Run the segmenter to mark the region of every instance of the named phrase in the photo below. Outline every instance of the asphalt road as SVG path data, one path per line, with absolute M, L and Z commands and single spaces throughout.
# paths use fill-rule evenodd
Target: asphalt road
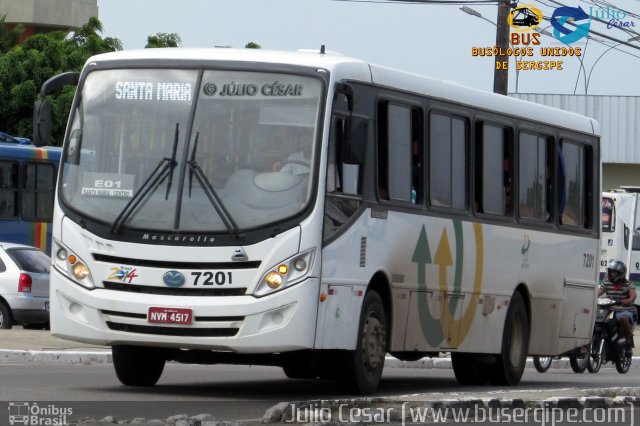
M 170 362 L 156 387 L 149 388 L 134 388 L 122 386 L 117 379 L 111 364 L 79 365 L 0 365 L 0 400 L 5 402 L 36 401 L 42 406 L 52 402 L 61 406 L 66 404 L 74 409 L 74 415 L 99 419 L 108 416 L 124 419 L 144 418 L 149 419 L 162 419 L 179 414 L 197 415 L 203 413 L 213 414 L 217 420 L 259 420 L 268 408 L 283 401 L 349 398 L 353 396 L 339 394 L 332 382 L 287 379 L 279 368 L 268 367 L 179 365 Z M 632 368 L 628 374 L 621 375 L 611 368 L 604 368 L 597 374 L 576 374 L 569 370 L 552 369 L 543 374 L 528 368 L 520 385 L 515 388 L 458 386 L 451 370 L 396 368 L 386 369 L 377 396 L 401 401 L 425 398 L 425 394 L 437 398 L 450 397 L 452 393 L 468 393 L 478 397 L 499 395 L 513 398 L 524 393 L 553 392 L 562 395 L 569 394 L 576 389 L 620 387 L 635 387 L 640 381 L 640 368 Z

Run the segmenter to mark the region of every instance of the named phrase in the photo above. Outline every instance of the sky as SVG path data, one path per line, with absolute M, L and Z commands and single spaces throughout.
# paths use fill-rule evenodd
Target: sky
M 483 15 L 479 17 L 465 13 L 456 5 L 393 2 L 314 0 L 98 0 L 99 17 L 104 27 L 103 36 L 119 38 L 126 49 L 144 48 L 149 35 L 160 33 L 176 33 L 182 38 L 182 47 L 204 47 L 227 46 L 242 48 L 249 42 L 257 42 L 263 49 L 288 50 L 319 48 L 324 44 L 328 50 L 367 61 L 488 91 L 493 90 L 494 58 L 472 56 L 472 48 L 495 47 L 497 7 L 493 5 L 466 5 Z M 514 59 L 509 62 L 509 92 L 523 93 L 545 93 L 640 96 L 640 41 L 631 42 L 636 48 L 619 45 L 615 48 L 585 38 L 568 45 L 581 48 L 581 57 L 570 56 L 553 58 L 539 56 L 540 47 L 568 47 L 555 38 L 541 34 L 540 44 L 533 47 L 534 61 L 547 60 L 562 61 L 563 70 L 522 70 L 516 73 Z M 570 7 L 581 6 L 588 14 L 603 17 L 607 21 L 612 17 L 621 17 L 617 22 L 640 35 L 640 0 L 609 0 L 609 8 L 596 6 L 591 2 L 604 0 L 557 0 Z M 618 39 L 627 41 L 632 35 L 592 20 L 590 30 Z M 522 0 L 519 5 L 530 4 L 539 8 L 546 17 L 550 17 L 558 6 L 549 0 Z M 539 26 L 553 32 L 547 20 Z M 590 32 L 590 37 L 605 39 Z

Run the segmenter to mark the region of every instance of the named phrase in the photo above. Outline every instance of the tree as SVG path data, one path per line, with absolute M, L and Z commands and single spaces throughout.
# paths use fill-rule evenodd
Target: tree
M 6 131 L 12 134 L 31 137 L 32 127 L 33 104 L 37 97 L 43 82 L 54 75 L 68 71 L 79 71 L 90 56 L 101 53 L 122 49 L 122 44 L 118 39 L 101 37 L 98 33 L 102 31 L 102 25 L 97 18 L 91 18 L 87 24 L 71 34 L 62 31 L 39 34 L 30 37 L 21 45 L 17 45 L 0 57 L 0 115 L 3 119 Z M 67 118 L 75 88 L 66 86 L 61 92 L 50 95 L 54 118 L 51 143 L 55 145 L 61 145 Z
M 144 48 L 152 48 L 175 47 L 181 47 L 182 43 L 180 36 L 176 33 L 158 33 L 152 36 L 148 36 L 147 40 L 147 44 Z
M 257 49 L 261 49 L 261 47 L 258 43 L 252 42 L 250 42 L 245 45 L 245 48 Z
M 9 51 L 13 47 L 17 44 L 20 36 L 24 30 L 24 28 L 21 24 L 11 28 L 9 26 L 5 21 L 6 19 L 6 14 L 0 16 L 0 52 L 5 53 Z

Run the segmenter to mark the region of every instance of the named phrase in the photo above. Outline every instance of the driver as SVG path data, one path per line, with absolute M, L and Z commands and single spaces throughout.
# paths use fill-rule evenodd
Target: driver
M 622 261 L 614 260 L 607 265 L 607 274 L 603 282 L 599 287 L 598 296 L 602 296 L 603 294 L 618 303 L 614 307 L 614 316 L 623 334 L 626 338 L 626 344 L 629 349 L 634 347 L 633 334 L 633 326 L 637 320 L 637 312 L 634 303 L 636 296 L 635 285 L 626 279 L 626 266 Z

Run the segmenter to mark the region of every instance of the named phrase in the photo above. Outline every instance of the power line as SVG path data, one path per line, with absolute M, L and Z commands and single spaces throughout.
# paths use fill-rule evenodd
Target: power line
M 382 4 L 386 3 L 403 4 L 428 4 L 435 5 L 439 4 L 444 5 L 463 5 L 467 4 L 484 5 L 497 5 L 504 2 L 500 0 L 331 0 L 334 1 L 344 2 L 367 3 L 378 3 Z

